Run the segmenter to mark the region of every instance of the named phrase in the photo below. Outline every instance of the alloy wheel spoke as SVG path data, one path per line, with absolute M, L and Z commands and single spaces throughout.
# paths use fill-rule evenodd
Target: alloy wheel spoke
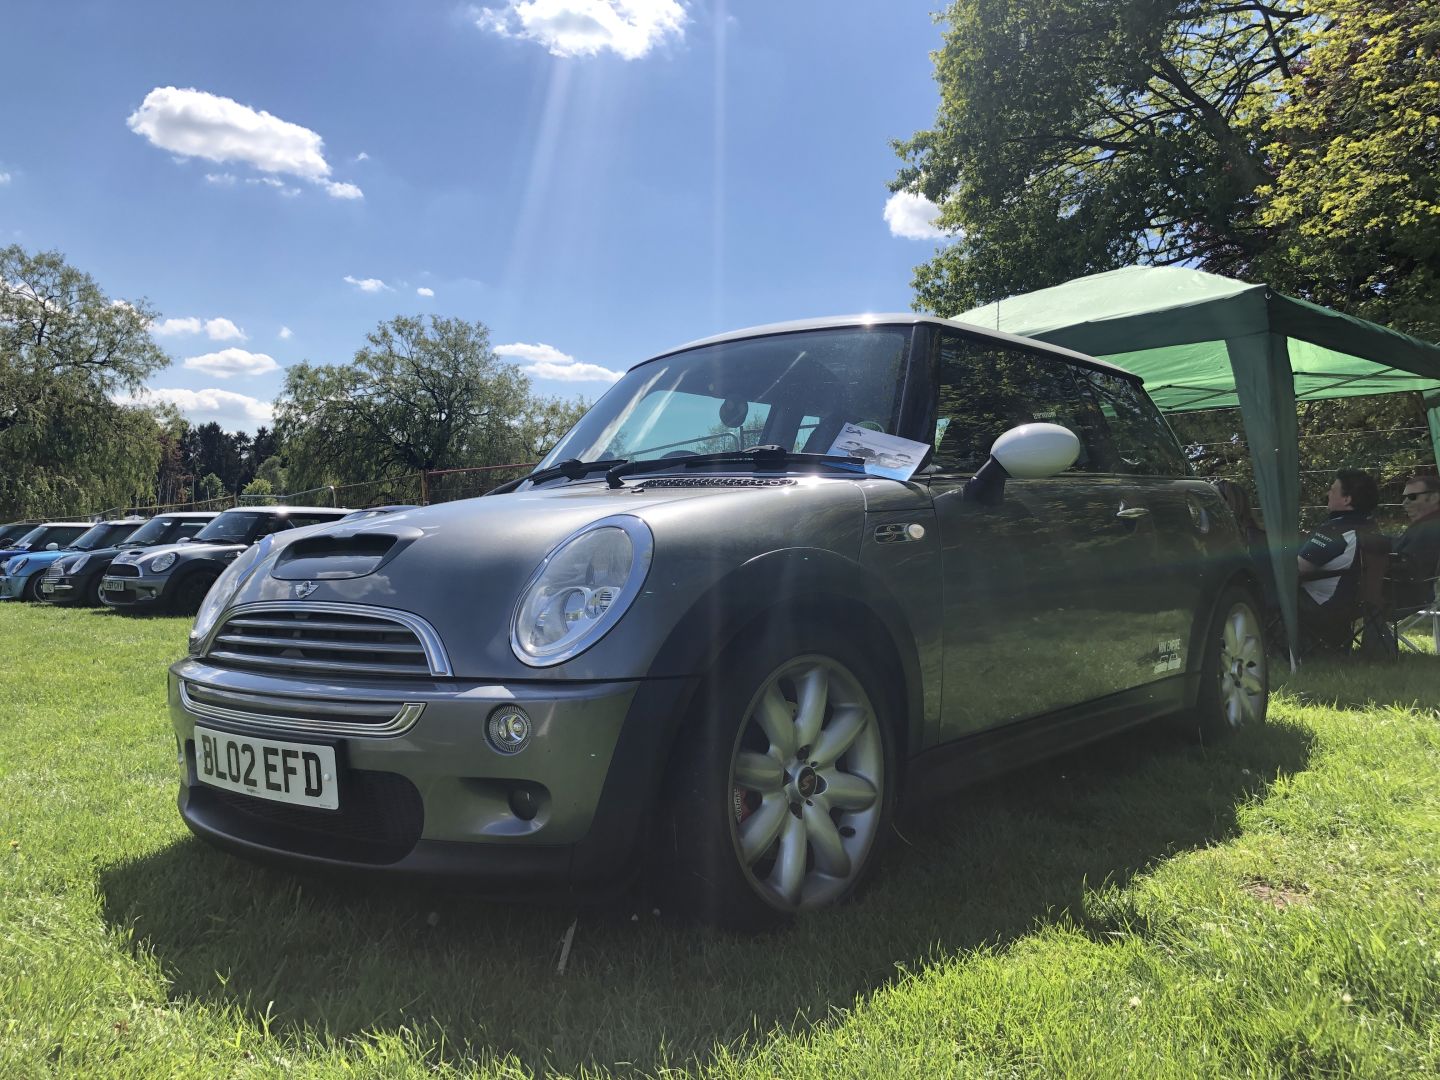
M 859 811 L 869 809 L 875 802 L 879 794 L 870 781 L 861 776 L 834 770 L 823 770 L 818 773 L 826 783 L 825 798 L 829 805 L 838 809 L 850 811 Z
M 776 793 L 764 795 L 761 806 L 741 824 L 739 830 L 743 855 L 747 865 L 752 864 L 769 849 L 787 822 L 794 820 L 789 811 L 789 806 L 783 795 Z
M 1264 692 L 1264 684 L 1255 669 L 1245 670 L 1240 679 L 1240 686 L 1248 695 L 1258 695 Z
M 813 745 L 820 732 L 824 720 L 829 694 L 829 679 L 827 670 L 818 664 L 809 669 L 797 682 L 796 690 L 798 706 L 795 720 L 796 744 L 800 747 Z
M 1237 615 L 1226 621 L 1223 636 L 1223 648 L 1227 657 L 1234 657 L 1240 652 L 1240 635 L 1243 629 L 1242 616 Z
M 785 901 L 793 906 L 798 906 L 805 874 L 807 849 L 805 824 L 799 818 L 787 812 L 784 816 L 784 826 L 780 839 L 780 851 L 773 875 L 776 888 Z
M 754 718 L 764 731 L 780 760 L 789 760 L 794 754 L 798 744 L 795 743 L 795 725 L 790 706 L 776 685 L 772 684 L 765 691 L 754 713 Z
M 870 721 L 869 711 L 861 707 L 852 706 L 836 712 L 830 725 L 824 729 L 812 747 L 810 758 L 820 767 L 831 766 L 847 751 Z
M 822 806 L 812 802 L 803 808 L 803 821 L 809 843 L 815 855 L 815 867 L 822 873 L 835 877 L 847 877 L 851 871 L 851 861 L 835 824 Z
M 741 751 L 736 755 L 735 772 L 735 781 L 739 786 L 762 793 L 779 792 L 784 785 L 784 772 L 781 764 L 770 755 L 749 751 Z

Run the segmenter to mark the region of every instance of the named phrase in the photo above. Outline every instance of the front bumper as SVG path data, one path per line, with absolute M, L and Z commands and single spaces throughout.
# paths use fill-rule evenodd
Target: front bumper
M 102 602 L 108 606 L 141 610 L 161 610 L 166 606 L 167 600 L 165 594 L 166 589 L 172 579 L 170 575 L 160 576 L 117 577 L 107 573 L 103 579 L 105 586 L 102 591 Z
M 28 579 L 28 575 L 22 577 L 3 574 L 0 574 L 0 600 L 7 599 L 19 599 L 23 597 L 23 592 Z
M 589 890 L 623 879 L 634 866 L 675 723 L 695 685 L 691 679 L 501 685 L 463 680 L 378 680 L 366 685 L 301 682 L 216 667 L 192 658 L 171 667 L 170 702 L 181 779 L 178 802 L 182 817 L 194 833 L 237 854 L 290 865 L 401 875 L 458 878 L 505 895 L 571 888 Z M 214 731 L 335 747 L 340 784 L 338 812 L 295 806 L 211 787 L 197 779 L 194 729 L 197 723 Z M 417 716 L 394 734 L 338 734 L 303 717 L 308 703 L 318 714 L 333 716 L 337 706 L 422 706 Z M 495 751 L 485 737 L 486 720 L 501 705 L 523 707 L 535 725 L 531 743 L 517 755 Z M 525 791 L 539 810 L 527 821 L 512 809 L 512 794 Z M 216 707 L 239 699 L 252 703 L 243 709 Z

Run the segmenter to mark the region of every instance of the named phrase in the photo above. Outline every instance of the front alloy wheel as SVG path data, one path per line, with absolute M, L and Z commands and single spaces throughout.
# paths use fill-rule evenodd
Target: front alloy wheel
M 879 830 L 884 806 L 885 762 L 884 742 L 873 706 L 859 678 L 836 659 L 817 655 L 796 657 L 775 670 L 755 693 L 736 737 L 730 772 L 733 807 L 731 837 L 746 877 L 763 900 L 783 912 L 826 905 L 849 891 L 867 860 Z

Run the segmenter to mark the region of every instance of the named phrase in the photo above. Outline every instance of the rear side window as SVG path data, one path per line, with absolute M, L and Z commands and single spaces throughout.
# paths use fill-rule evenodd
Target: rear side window
M 342 515 L 294 515 L 290 517 L 291 527 L 301 527 L 320 524 L 331 523 L 338 520 Z
M 1081 441 L 1081 453 L 1072 469 L 1079 471 L 1104 471 L 1107 455 L 1102 423 L 1096 406 L 1064 361 L 997 343 L 948 335 L 941 338 L 941 347 L 934 463 L 943 472 L 976 472 L 984 463 L 996 438 L 1017 425 L 1034 422 L 1056 423 L 1069 428 Z
M 1102 371 L 1086 369 L 1077 373 L 1088 385 L 1104 418 L 1117 458 L 1114 471 L 1136 475 L 1189 476 L 1190 469 L 1176 438 L 1156 406 L 1135 381 Z

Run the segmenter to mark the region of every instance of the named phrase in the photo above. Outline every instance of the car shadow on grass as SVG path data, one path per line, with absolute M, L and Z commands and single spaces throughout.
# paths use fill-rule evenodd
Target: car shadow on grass
M 490 903 L 453 891 L 302 876 L 248 864 L 191 839 L 101 874 L 105 916 L 163 965 L 173 1001 L 235 1006 L 273 1034 L 351 1036 L 404 1029 L 448 1061 L 487 1063 L 511 1054 L 538 1071 L 608 1068 L 649 1072 L 709 1060 L 721 1048 L 740 1053 L 773 1031 L 798 1032 L 830 1020 L 905 971 L 981 947 L 1003 946 L 1046 923 L 1081 918 L 1083 892 L 1104 882 L 1120 885 L 1174 853 L 1218 843 L 1237 833 L 1236 809 L 1309 761 L 1310 734 L 1300 727 L 1277 721 L 1211 749 L 1199 749 L 1151 727 L 1007 776 L 906 816 L 874 881 L 855 902 L 801 920 L 784 932 L 749 938 L 710 931 L 656 913 L 639 891 L 604 907 Z

